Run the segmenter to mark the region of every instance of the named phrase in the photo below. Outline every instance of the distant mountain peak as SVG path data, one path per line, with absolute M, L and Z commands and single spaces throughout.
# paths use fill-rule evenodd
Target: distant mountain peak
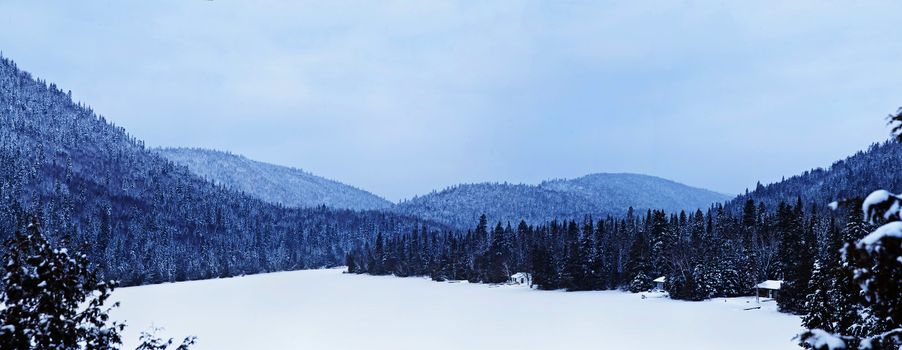
M 649 175 L 624 173 L 595 173 L 572 179 L 556 179 L 544 181 L 537 185 L 487 182 L 457 185 L 400 203 L 393 210 L 404 214 L 417 216 L 460 227 L 470 227 L 482 213 L 486 213 L 490 220 L 513 221 L 525 220 L 531 223 L 539 223 L 552 219 L 578 219 L 586 215 L 621 215 L 629 207 L 640 209 L 664 209 L 670 211 L 705 208 L 716 202 L 728 200 L 730 196 L 703 189 L 692 187 L 669 180 Z

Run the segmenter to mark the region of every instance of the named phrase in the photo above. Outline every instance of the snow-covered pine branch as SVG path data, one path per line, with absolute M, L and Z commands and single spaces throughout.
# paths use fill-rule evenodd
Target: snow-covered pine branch
M 800 336 L 804 344 L 811 348 L 820 350 L 861 349 L 877 350 L 902 348 L 902 278 L 902 222 L 900 218 L 902 211 L 902 196 L 883 190 L 873 191 L 863 202 L 861 209 L 868 223 L 882 225 L 856 242 L 847 244 L 843 250 L 843 258 L 853 270 L 854 280 L 860 288 L 864 307 L 858 314 L 858 324 L 850 328 L 856 330 L 855 334 L 838 334 L 819 329 L 809 330 Z

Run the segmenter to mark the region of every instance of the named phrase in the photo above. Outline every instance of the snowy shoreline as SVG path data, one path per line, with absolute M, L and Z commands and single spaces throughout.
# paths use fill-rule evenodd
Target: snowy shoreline
M 125 337 L 126 348 L 134 344 L 140 331 L 152 326 L 165 328 L 164 334 L 177 338 L 192 335 L 198 336 L 197 349 L 462 349 L 571 349 L 622 348 L 645 349 L 799 349 L 791 338 L 801 330 L 799 317 L 777 313 L 775 303 L 756 304 L 753 297 L 720 299 L 698 302 L 686 302 L 615 291 L 587 292 L 533 291 L 524 286 L 494 286 L 464 283 L 436 283 L 423 278 L 402 278 L 345 274 L 337 268 L 274 273 L 233 278 L 153 285 L 118 289 L 112 297 L 123 305 L 112 313 L 113 318 L 129 322 Z

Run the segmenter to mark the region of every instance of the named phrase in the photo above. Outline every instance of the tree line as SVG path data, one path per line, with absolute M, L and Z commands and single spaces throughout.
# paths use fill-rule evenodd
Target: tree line
M 704 211 L 669 213 L 653 209 L 637 215 L 631 208 L 621 218 L 610 216 L 596 221 L 587 216 L 583 221 L 550 221 L 541 225 L 529 225 L 524 220 L 515 226 L 498 222 L 492 228 L 483 214 L 475 228 L 463 233 L 433 233 L 420 229 L 407 234 L 390 237 L 379 235 L 370 243 L 349 253 L 346 259 L 350 272 L 402 276 L 428 276 L 437 281 L 454 280 L 489 283 L 505 283 L 514 272 L 529 273 L 536 288 L 546 290 L 563 289 L 575 291 L 625 288 L 636 292 L 650 289 L 654 278 L 666 277 L 668 290 L 675 299 L 700 300 L 712 297 L 750 295 L 758 282 L 769 279 L 787 280 L 788 291 L 783 297 L 798 299 L 784 303 L 787 311 L 802 312 L 812 265 L 831 240 L 838 239 L 836 217 L 823 215 L 814 205 L 807 211 L 799 200 L 794 205 L 780 203 L 774 212 L 748 199 L 740 215 L 731 215 L 720 203 Z
M 748 199 L 741 215 L 732 216 L 719 204 L 704 212 L 670 214 L 653 210 L 637 216 L 630 210 L 620 219 L 610 217 L 595 221 L 588 217 L 582 221 L 553 221 L 536 226 L 521 222 L 514 228 L 509 224 L 496 223 L 492 228 L 483 215 L 475 228 L 465 233 L 437 233 L 419 229 L 407 234 L 391 237 L 379 235 L 371 242 L 347 254 L 346 261 L 349 273 L 400 276 L 427 276 L 436 281 L 465 280 L 476 283 L 506 283 L 514 273 L 527 272 L 535 289 L 578 291 L 624 289 L 635 293 L 651 290 L 653 278 L 666 277 L 665 289 L 673 299 L 693 300 L 754 295 L 756 283 L 766 280 L 784 281 L 776 298 L 780 311 L 804 316 L 804 327 L 857 336 L 859 340 L 877 337 L 899 326 L 898 296 L 900 277 L 897 258 L 900 245 L 893 243 L 891 252 L 860 249 L 855 253 L 848 253 L 876 227 L 862 215 L 860 199 L 846 201 L 846 210 L 822 211 L 811 205 L 806 209 L 798 198 L 795 204 L 782 203 L 772 212 Z M 882 258 L 882 267 L 874 269 L 872 253 L 889 254 Z M 861 287 L 863 270 L 873 277 L 869 288 Z M 867 291 L 881 293 L 882 299 L 867 298 Z M 891 345 L 902 333 L 897 332 L 885 343 Z M 857 260 L 847 258 L 846 254 L 858 256 Z
M 624 289 L 634 292 L 648 291 L 655 276 L 665 277 L 665 288 L 671 298 L 689 300 L 750 295 L 757 281 L 772 279 L 783 281 L 777 299 L 780 311 L 803 315 L 803 326 L 809 330 L 797 337 L 805 347 L 821 350 L 852 349 L 898 349 L 902 344 L 902 197 L 881 189 L 864 198 L 843 199 L 828 205 L 833 210 L 823 210 L 814 202 L 805 207 L 799 195 L 793 205 L 781 200 L 772 211 L 763 200 L 757 203 L 746 193 L 741 209 L 730 209 L 737 201 L 714 205 L 706 211 L 669 213 L 652 209 L 637 217 L 631 207 L 622 218 L 609 217 L 595 221 L 588 215 L 580 222 L 555 220 L 536 226 L 521 221 L 516 229 L 499 221 L 491 230 L 484 214 L 474 229 L 462 234 L 452 232 L 432 234 L 425 230 L 394 237 L 376 236 L 374 241 L 346 255 L 347 272 L 379 275 L 428 276 L 437 281 L 464 280 L 480 283 L 505 283 L 515 271 L 530 274 L 532 286 L 543 290 L 562 289 L 569 291 Z M 902 141 L 902 108 L 890 118 L 897 143 Z M 878 172 L 893 178 L 898 159 L 888 159 Z

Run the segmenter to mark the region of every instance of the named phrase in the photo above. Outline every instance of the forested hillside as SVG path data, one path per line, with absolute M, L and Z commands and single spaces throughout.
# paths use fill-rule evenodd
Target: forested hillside
M 357 251 L 350 256 L 356 270 L 378 274 L 429 275 L 438 280 L 465 279 L 477 282 L 503 282 L 512 272 L 530 272 L 539 288 L 577 290 L 623 288 L 642 290 L 649 288 L 651 279 L 666 275 L 671 298 L 696 299 L 750 294 L 755 283 L 768 279 L 788 280 L 784 308 L 789 312 L 804 313 L 804 299 L 815 287 L 808 285 L 815 260 L 822 265 L 839 263 L 838 250 L 845 243 L 861 239 L 870 230 L 859 209 L 862 200 L 875 189 L 885 188 L 892 192 L 902 188 L 902 168 L 902 143 L 887 140 L 835 163 L 828 169 L 816 169 L 755 190 L 722 203 L 715 203 L 697 210 L 626 210 L 598 216 L 588 209 L 582 217 L 555 220 L 515 221 L 490 203 L 497 201 L 505 205 L 504 197 L 529 191 L 548 195 L 536 202 L 555 203 L 552 190 L 541 192 L 524 185 L 473 185 L 447 190 L 465 192 L 455 197 L 495 195 L 481 204 L 487 214 L 474 221 L 478 226 L 464 235 L 441 235 L 433 238 L 421 232 L 373 240 L 369 251 Z M 548 182 L 536 187 L 543 190 L 554 187 L 570 193 L 586 191 L 586 177 L 577 180 Z M 649 198 L 668 198 L 667 194 L 656 196 L 655 187 L 640 187 Z M 522 217 L 529 217 L 536 204 L 529 202 Z M 836 210 L 828 210 L 828 204 L 838 201 Z M 589 183 L 613 183 L 608 179 Z M 462 210 L 474 210 L 461 202 Z M 506 210 L 517 210 L 522 207 L 513 205 Z M 496 188 L 506 189 L 513 194 L 506 194 Z
M 580 220 L 552 221 L 531 225 L 523 221 L 514 226 L 501 222 L 492 225 L 488 218 L 482 216 L 476 226 L 465 235 L 437 235 L 415 231 L 407 235 L 392 237 L 377 236 L 368 250 L 358 250 L 351 254 L 348 265 L 351 271 L 404 276 L 425 275 L 437 280 L 468 280 L 474 282 L 503 283 L 514 272 L 527 272 L 533 276 L 533 283 L 540 289 L 596 290 L 625 288 L 637 291 L 649 290 L 655 277 L 666 276 L 672 298 L 698 300 L 714 297 L 749 295 L 756 283 L 768 279 L 795 279 L 807 281 L 812 271 L 798 268 L 811 265 L 820 252 L 840 238 L 837 234 L 839 227 L 837 216 L 823 216 L 800 202 L 782 203 L 775 214 L 748 201 L 740 215 L 730 215 L 719 203 L 705 210 L 671 212 L 657 211 L 636 212 L 630 209 L 618 215 L 593 219 L 587 216 Z M 795 300 L 790 307 L 801 308 L 802 301 Z M 805 291 L 793 297 L 804 297 Z
M 902 144 L 890 141 L 873 144 L 865 150 L 838 161 L 828 168 L 817 168 L 766 186 L 759 183 L 754 191 L 739 196 L 727 204 L 734 212 L 739 210 L 744 202 L 750 198 L 757 202 L 763 203 L 772 210 L 782 201 L 790 201 L 800 196 L 805 203 L 820 203 L 824 205 L 831 202 L 849 200 L 856 198 L 864 198 L 871 190 L 881 188 L 893 191 L 902 190 L 902 151 Z
M 657 277 L 671 299 L 697 300 L 755 294 L 757 283 L 770 279 L 779 289 L 776 299 L 780 311 L 803 315 L 803 326 L 810 330 L 799 337 L 807 349 L 896 349 L 902 342 L 902 308 L 899 304 L 900 258 L 902 251 L 901 197 L 881 188 L 898 189 L 902 115 L 901 109 L 891 117 L 896 140 L 881 144 L 834 164 L 829 170 L 818 169 L 757 190 L 727 202 L 732 210 L 719 203 L 705 210 L 670 212 L 652 209 L 639 216 L 630 208 L 622 217 L 609 216 L 596 220 L 587 215 L 582 220 L 548 221 L 534 226 L 522 220 L 516 228 L 498 221 L 493 230 L 486 216 L 481 216 L 475 228 L 463 235 L 418 232 L 392 237 L 377 236 L 369 247 L 355 250 L 347 256 L 348 271 L 378 275 L 429 276 L 435 281 L 458 280 L 486 283 L 506 283 L 514 273 L 525 272 L 532 286 L 542 289 L 561 289 L 572 291 L 627 289 L 633 292 L 649 291 Z
M 143 143 L 95 113 L 91 108 L 72 101 L 71 95 L 18 69 L 10 59 L 0 59 L 0 234 L 5 238 L 26 225 L 29 215 L 37 215 L 51 240 L 82 248 L 109 278 L 121 279 L 125 284 L 152 283 L 334 265 L 341 263 L 347 249 L 372 239 L 378 231 L 388 235 L 409 231 L 422 224 L 420 220 L 392 214 L 319 208 L 293 209 L 271 204 L 227 189 L 192 174 L 187 168 L 176 165 L 146 148 Z
M 630 207 L 638 209 L 664 209 L 669 211 L 690 210 L 709 207 L 713 203 L 727 200 L 727 196 L 710 191 L 691 187 L 668 180 L 646 175 L 630 174 L 592 174 L 577 179 L 547 181 L 537 185 L 488 183 L 460 185 L 402 202 L 394 208 L 396 212 L 413 215 L 463 228 L 470 227 L 483 213 L 496 220 L 517 222 L 523 220 L 532 224 L 537 224 L 553 219 L 564 220 L 579 219 L 586 215 L 604 216 L 611 215 L 621 215 Z
M 271 203 L 280 204 L 290 207 L 308 207 L 327 206 L 332 208 L 362 210 L 381 209 L 392 207 L 392 203 L 373 194 L 336 181 L 317 176 L 299 169 L 270 164 L 251 160 L 245 157 L 219 151 L 193 148 L 163 148 L 154 151 L 177 164 L 187 166 L 190 171 L 204 178 L 234 190 L 241 191 Z

